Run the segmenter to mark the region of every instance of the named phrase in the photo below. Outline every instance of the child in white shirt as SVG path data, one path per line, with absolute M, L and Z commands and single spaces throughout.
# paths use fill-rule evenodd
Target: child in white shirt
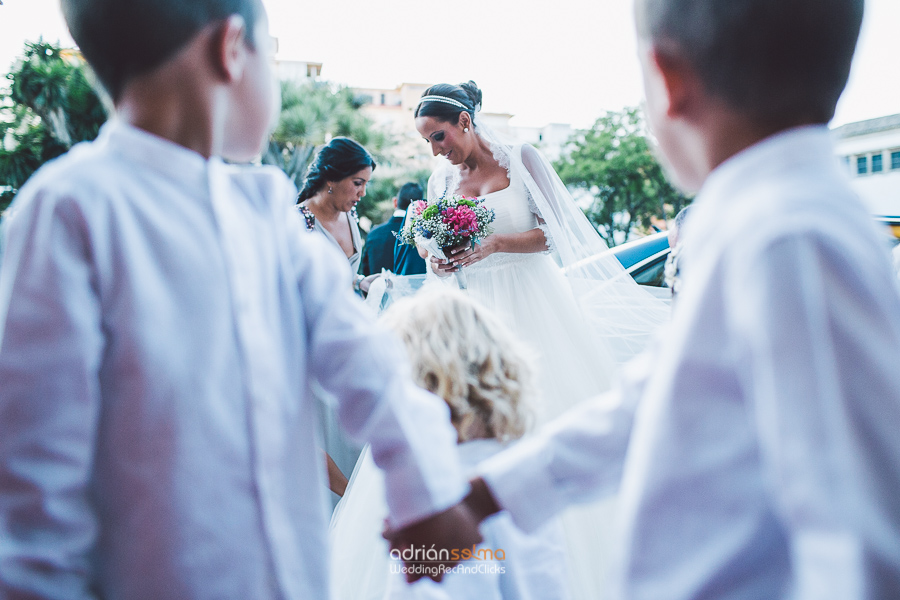
M 576 408 L 536 436 L 486 461 L 467 501 L 477 515 L 503 507 L 527 531 L 571 504 L 618 490 L 620 516 L 609 594 L 616 599 L 867 599 L 900 597 L 900 443 L 896 430 L 900 417 L 900 296 L 874 222 L 840 172 L 827 126 L 846 82 L 863 16 L 863 0 L 636 0 L 636 16 L 648 120 L 676 181 L 688 191 L 698 190 L 677 264 L 683 281 L 669 327 L 647 354 L 628 366 L 616 391 Z M 403 531 L 389 534 L 402 541 Z
M 38 171 L 19 193 L 5 227 L 0 283 L 0 598 L 169 598 L 304 599 L 328 597 L 324 463 L 317 446 L 311 387 L 314 381 L 337 396 L 342 424 L 360 442 L 370 441 L 377 464 L 385 469 L 391 520 L 425 531 L 438 526 L 448 545 L 477 543 L 477 527 L 458 503 L 466 490 L 455 453 L 455 432 L 446 423 L 446 406 L 411 383 L 397 342 L 371 320 L 349 288 L 346 262 L 322 237 L 306 234 L 293 205 L 297 190 L 277 169 L 227 166 L 220 157 L 244 163 L 261 150 L 277 103 L 266 14 L 258 0 L 129 0 L 62 0 L 71 33 L 115 103 L 116 115 L 94 143 L 84 144 Z

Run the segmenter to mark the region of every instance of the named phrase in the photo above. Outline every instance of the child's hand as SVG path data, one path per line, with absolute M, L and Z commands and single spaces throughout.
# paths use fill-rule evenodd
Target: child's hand
M 361 292 L 365 295 L 367 295 L 372 284 L 377 279 L 383 275 L 379 273 L 377 274 L 370 275 L 362 279 L 359 283 L 359 288 Z
M 464 504 L 460 503 L 447 510 L 397 530 L 392 530 L 387 525 L 383 535 L 390 543 L 392 552 L 397 549 L 404 558 L 404 554 L 414 556 L 411 560 L 404 559 L 405 566 L 411 568 L 407 575 L 407 581 L 411 583 L 426 576 L 438 582 L 442 580 L 444 573 L 460 561 L 449 558 L 454 555 L 458 557 L 463 549 L 474 547 L 482 541 L 478 528 L 478 521 Z M 448 560 L 440 560 L 444 549 L 443 556 Z M 431 560 L 437 556 L 438 560 Z

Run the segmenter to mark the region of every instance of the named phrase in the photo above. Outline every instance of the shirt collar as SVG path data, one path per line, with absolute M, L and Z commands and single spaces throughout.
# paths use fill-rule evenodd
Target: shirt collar
M 177 182 L 179 187 L 190 193 L 209 194 L 209 172 L 211 165 L 222 163 L 220 159 L 216 158 L 207 159 L 198 153 L 169 140 L 160 137 L 126 123 L 114 117 L 102 127 L 97 141 L 106 145 L 120 155 L 132 162 L 149 168 L 158 174 Z
M 405 216 L 407 211 L 402 209 L 396 209 L 393 214 L 392 216 L 395 217 L 403 217 Z
M 734 195 L 736 189 L 744 189 L 748 182 L 793 171 L 799 167 L 815 164 L 828 168 L 836 161 L 834 154 L 829 130 L 823 125 L 814 125 L 795 128 L 780 132 L 761 141 L 731 157 L 713 170 L 702 187 L 697 197 L 698 202 L 707 202 L 714 198 L 725 200 Z
M 835 156 L 829 130 L 824 126 L 805 126 L 780 132 L 749 147 L 728 159 L 716 168 L 707 178 L 693 203 L 692 211 L 680 235 L 679 244 L 684 243 L 679 259 L 683 258 L 685 264 L 696 262 L 710 244 L 716 244 L 720 236 L 731 235 L 722 223 L 737 209 L 740 202 L 748 200 L 755 202 L 760 198 L 747 190 L 754 185 L 777 181 L 793 174 L 810 171 L 825 172 L 836 167 L 837 160 Z M 697 236 L 694 231 L 703 231 L 703 235 Z

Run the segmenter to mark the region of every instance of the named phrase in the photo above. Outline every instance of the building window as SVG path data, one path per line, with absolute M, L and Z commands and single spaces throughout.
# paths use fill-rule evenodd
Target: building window
M 872 155 L 872 160 L 871 169 L 873 173 L 883 172 L 883 155 L 880 153 Z
M 891 153 L 891 169 L 900 169 L 900 151 L 895 151 Z
M 868 156 L 858 156 L 857 159 L 857 175 L 865 175 L 868 171 Z

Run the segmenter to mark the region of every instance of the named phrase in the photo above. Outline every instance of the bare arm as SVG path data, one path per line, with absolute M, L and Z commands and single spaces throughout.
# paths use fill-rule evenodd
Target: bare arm
M 339 496 L 343 497 L 349 482 L 347 478 L 342 472 L 327 452 L 322 451 L 326 458 L 327 472 L 329 483 L 329 489 Z

